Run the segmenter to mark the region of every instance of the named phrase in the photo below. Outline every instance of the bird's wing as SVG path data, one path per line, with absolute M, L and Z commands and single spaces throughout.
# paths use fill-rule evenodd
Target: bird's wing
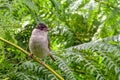
M 50 41 L 48 37 L 48 47 L 50 51 Z
M 55 61 L 57 60 L 52 56 L 54 55 L 51 54 L 49 55 L 52 60 Z M 50 40 L 48 38 L 48 47 L 50 51 Z

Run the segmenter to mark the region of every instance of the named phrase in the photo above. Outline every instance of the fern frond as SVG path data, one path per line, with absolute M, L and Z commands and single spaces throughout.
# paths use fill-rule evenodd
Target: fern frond
M 82 44 L 77 46 L 73 46 L 73 47 L 66 49 L 69 50 L 76 49 L 80 50 L 84 50 L 92 48 L 93 49 L 100 48 L 98 47 L 103 48 L 103 46 L 105 46 L 107 42 L 111 41 L 116 42 L 120 42 L 120 35 L 118 35 L 116 36 L 110 37 L 101 39 L 101 40 L 92 41 L 87 43 Z
M 55 77 L 57 76 L 55 76 L 47 69 L 43 67 L 38 65 L 37 63 L 33 63 L 29 61 L 28 61 L 24 63 L 17 69 L 20 70 L 18 69 L 22 70 L 23 73 L 24 71 L 28 73 L 25 74 L 28 74 L 32 76 L 36 76 L 42 79 L 46 78 L 44 79 L 48 80 L 47 79 L 55 80 L 59 80 Z M 34 74 L 31 74 L 32 73 Z
M 64 62 L 65 60 L 66 62 L 69 66 L 70 64 L 71 70 L 73 66 L 74 68 L 73 72 L 74 71 L 80 74 L 79 75 L 79 76 L 82 75 L 86 76 L 85 75 L 85 74 L 88 75 L 94 75 L 94 77 L 91 76 L 91 80 L 95 79 L 98 80 L 102 80 L 109 79 L 107 78 L 108 76 L 110 80 L 111 79 L 118 79 L 120 71 L 119 67 L 119 63 L 118 65 L 120 58 L 119 60 L 120 54 L 119 55 L 120 51 L 119 47 L 120 39 L 120 35 L 115 36 L 109 37 L 94 41 L 87 43 L 82 44 L 77 46 L 74 46 L 70 48 L 60 51 L 62 52 L 58 51 L 57 53 L 61 55 L 60 56 L 64 58 Z M 110 76 L 114 75 L 114 77 L 112 77 Z M 87 75 L 86 78 L 88 77 Z
M 117 76 L 120 72 L 120 69 L 118 65 L 117 65 L 115 60 L 111 60 L 113 59 L 108 56 L 102 53 L 101 55 L 103 58 L 103 62 L 106 66 L 107 64 L 108 69 L 110 70 L 114 69 L 113 70 Z
M 59 58 L 61 57 L 55 56 L 56 60 L 56 62 L 55 63 L 62 72 L 62 73 L 66 75 L 64 75 L 65 79 L 66 80 L 76 80 L 73 73 L 72 72 L 68 66 L 63 60 L 64 59 Z
M 79 75 L 82 74 L 85 76 L 85 75 L 91 75 L 92 76 L 92 75 L 96 76 L 96 77 L 96 80 L 104 80 L 104 76 L 103 75 L 100 71 L 98 66 L 95 66 L 96 62 L 92 61 L 91 60 L 91 59 L 86 56 L 88 56 L 87 53 L 84 52 L 83 54 L 82 51 L 80 52 L 74 49 L 72 52 L 68 51 L 68 53 L 67 51 L 65 55 L 64 53 L 64 59 L 65 57 L 67 62 L 68 61 L 67 63 L 70 65 L 72 66 L 70 67 L 74 66 L 72 67 L 76 67 L 74 71 L 77 72 L 75 71 L 79 72 Z M 91 79 L 89 80 L 91 80 L 95 79 L 94 77 L 91 77 Z M 87 78 L 88 76 L 85 77 Z

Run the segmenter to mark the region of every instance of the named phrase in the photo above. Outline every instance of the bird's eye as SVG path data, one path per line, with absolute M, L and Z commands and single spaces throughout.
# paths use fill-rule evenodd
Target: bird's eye
M 45 29 L 43 28 L 45 27 L 41 26 L 41 30 Z

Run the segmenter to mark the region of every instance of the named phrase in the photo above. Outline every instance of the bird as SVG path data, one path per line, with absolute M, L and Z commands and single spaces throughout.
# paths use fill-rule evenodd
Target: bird
M 48 39 L 48 28 L 45 24 L 41 23 L 39 23 L 35 29 L 33 29 L 32 33 L 29 40 L 29 48 L 31 55 L 34 55 L 39 58 L 43 59 L 47 56 L 51 56 L 50 57 L 54 62 L 55 60 L 55 59 L 51 53 L 50 52 L 50 43 Z

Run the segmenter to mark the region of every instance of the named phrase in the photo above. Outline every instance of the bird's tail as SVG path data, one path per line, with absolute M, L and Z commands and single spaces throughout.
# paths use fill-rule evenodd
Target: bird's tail
M 50 58 L 54 61 L 56 61 L 54 57 L 52 56 L 54 55 L 50 55 Z

